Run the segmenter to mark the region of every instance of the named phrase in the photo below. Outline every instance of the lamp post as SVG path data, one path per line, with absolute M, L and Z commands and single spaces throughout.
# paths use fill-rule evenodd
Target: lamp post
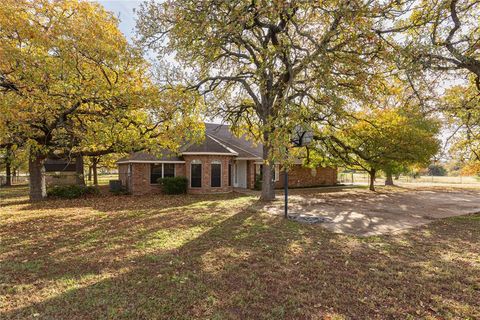
M 311 130 L 306 130 L 300 126 L 296 126 L 291 140 L 293 147 L 300 147 L 308 145 L 313 139 L 313 135 Z M 285 168 L 284 187 L 284 218 L 288 218 L 288 168 Z M 285 151 L 288 158 L 288 146 Z
M 284 195 L 285 199 L 284 204 L 284 218 L 288 218 L 288 168 L 285 168 L 284 188 Z M 288 148 L 287 150 L 287 156 L 288 154 Z

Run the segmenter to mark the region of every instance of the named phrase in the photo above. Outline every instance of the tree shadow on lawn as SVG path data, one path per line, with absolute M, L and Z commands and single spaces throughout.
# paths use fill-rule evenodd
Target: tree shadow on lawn
M 27 296 L 33 296 L 44 289 L 43 296 L 14 302 L 0 315 L 1 319 L 26 318 L 38 313 L 41 318 L 69 319 L 132 318 L 153 319 L 229 318 L 240 319 L 277 318 L 318 319 L 335 315 L 351 318 L 405 318 L 408 314 L 416 318 L 430 316 L 461 318 L 480 316 L 478 302 L 480 298 L 478 252 L 480 221 L 477 216 L 442 220 L 402 235 L 360 238 L 332 234 L 319 226 L 303 225 L 261 213 L 263 205 L 251 197 L 229 199 L 202 211 L 193 203 L 193 207 L 185 205 L 166 213 L 133 214 L 123 213 L 117 219 L 109 215 L 106 220 L 89 223 L 87 218 L 82 218 L 85 225 L 73 237 L 66 228 L 54 236 L 48 251 L 36 253 L 40 265 L 13 275 L 7 264 L 6 284 L 15 287 L 11 293 L 2 289 L 5 299 L 16 298 L 19 282 L 27 287 Z M 98 232 L 98 240 L 82 249 L 82 240 Z M 18 252 L 12 259 L 17 262 L 34 255 L 28 249 L 26 254 Z M 186 216 L 173 225 L 166 221 L 176 215 Z
M 185 233 L 185 239 L 206 229 L 225 219 L 230 213 L 225 204 L 230 201 L 243 202 L 253 201 L 253 198 L 237 194 L 223 194 L 202 197 L 198 196 L 163 196 L 127 197 L 115 197 L 105 198 L 101 201 L 97 198 L 66 200 L 43 201 L 39 203 L 31 204 L 27 208 L 20 208 L 21 211 L 30 212 L 29 216 L 23 217 L 18 221 L 14 219 L 16 212 L 10 214 L 11 219 L 6 219 L 0 229 L 0 235 L 3 240 L 5 251 L 1 250 L 6 254 L 20 252 L 24 260 L 36 255 L 41 251 L 46 255 L 52 255 L 73 250 L 77 250 L 84 254 L 91 253 L 105 257 L 120 255 L 124 252 L 141 247 L 143 242 L 147 242 L 151 234 L 157 232 L 162 237 L 160 230 L 168 231 L 172 234 L 183 229 L 193 228 L 195 232 Z M 35 239 L 33 245 L 28 240 L 11 237 L 12 234 L 24 234 Z M 167 232 L 163 237 L 169 237 Z

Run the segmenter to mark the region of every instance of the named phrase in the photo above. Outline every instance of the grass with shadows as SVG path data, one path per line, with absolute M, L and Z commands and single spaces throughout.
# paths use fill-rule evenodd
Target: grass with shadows
M 302 225 L 263 213 L 262 206 L 255 197 L 236 194 L 204 196 L 100 196 L 74 200 L 50 200 L 32 204 L 26 201 L 26 187 L 0 189 L 0 319 L 30 318 L 51 319 L 183 319 L 201 318 L 218 319 L 262 319 L 425 318 L 430 319 L 459 318 L 472 319 L 480 317 L 480 215 L 444 219 L 400 235 L 363 238 L 332 234 L 320 226 Z

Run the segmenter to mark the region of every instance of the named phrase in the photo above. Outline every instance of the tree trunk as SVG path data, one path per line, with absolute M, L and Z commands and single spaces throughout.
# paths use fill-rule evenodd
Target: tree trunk
M 264 162 L 262 168 L 262 190 L 260 200 L 265 201 L 271 201 L 275 199 L 274 179 L 273 174 L 272 166 L 267 160 L 269 160 L 271 147 L 269 145 L 269 133 L 264 131 L 263 158 Z
M 375 169 L 371 169 L 369 172 L 370 178 L 369 190 L 371 191 L 375 191 L 375 184 L 374 186 L 375 181 L 376 171 Z
M 90 181 L 91 183 L 92 179 L 92 165 L 89 165 L 88 168 L 88 181 Z
M 393 180 L 393 176 L 391 172 L 387 171 L 386 173 L 386 177 L 385 184 L 387 186 L 393 186 L 394 184 Z
M 44 158 L 39 156 L 35 154 L 31 154 L 29 158 L 29 172 L 30 184 L 29 182 L 30 190 L 30 201 L 36 201 L 44 199 L 47 196 L 46 191 L 45 173 L 44 162 Z
M 84 165 L 83 156 L 79 156 L 77 157 L 76 158 L 76 164 L 75 162 L 76 168 L 76 184 L 81 186 L 85 186 L 84 171 Z
M 6 171 L 6 186 L 11 186 L 12 184 L 11 166 L 12 158 L 11 146 L 7 146 L 6 151 L 5 157 Z
M 97 159 L 94 159 L 93 164 L 92 162 L 93 176 L 93 181 L 95 186 L 98 186 L 98 182 L 97 165 L 97 161 L 98 163 Z

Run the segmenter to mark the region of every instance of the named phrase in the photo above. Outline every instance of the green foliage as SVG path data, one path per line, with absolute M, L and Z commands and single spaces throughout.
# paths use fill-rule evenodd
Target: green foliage
M 166 194 L 185 194 L 187 190 L 188 183 L 188 179 L 186 177 L 180 176 L 176 176 L 178 177 L 167 177 L 158 179 L 157 182 L 161 185 L 162 189 L 162 191 Z
M 254 188 L 256 190 L 261 190 L 262 186 L 262 174 L 257 174 L 256 179 L 255 177 Z
M 55 186 L 51 188 L 46 192 L 49 197 L 54 197 L 70 199 L 78 198 L 83 196 L 90 195 L 95 195 L 99 194 L 99 191 L 96 187 L 90 186 L 68 185 L 64 186 Z
M 447 90 L 442 98 L 443 106 L 443 112 L 450 125 L 455 129 L 455 134 L 451 140 L 451 147 L 449 151 L 451 156 L 467 166 L 465 173 L 471 174 L 475 174 L 480 158 L 480 94 L 471 77 L 470 84 L 454 86 Z
M 128 43 L 118 27 L 118 19 L 99 4 L 91 1 L 49 0 L 4 0 L 0 9 L 0 145 L 15 144 L 30 151 L 31 156 L 40 159 L 51 156 L 99 156 L 112 153 L 144 149 L 167 148 L 173 149 L 202 129 L 197 125 L 198 113 L 193 112 L 204 101 L 194 92 L 185 90 L 180 86 L 170 85 L 159 88 L 150 71 L 150 65 L 142 56 L 142 51 Z M 42 179 L 32 179 L 37 185 L 31 185 L 32 189 L 43 190 Z M 43 197 L 43 192 L 33 193 L 33 197 Z
M 428 175 L 431 176 L 445 176 L 447 173 L 447 171 L 443 166 L 435 164 L 432 164 L 428 166 Z
M 335 127 L 320 127 L 317 135 L 319 142 L 315 151 L 326 157 L 331 157 L 339 160 L 341 164 L 354 169 L 359 168 L 369 171 L 374 170 L 388 172 L 395 174 L 404 172 L 409 165 L 428 165 L 431 159 L 439 150 L 439 141 L 436 136 L 439 131 L 439 121 L 434 117 L 423 112 L 419 104 L 412 102 L 411 93 L 406 90 L 392 84 L 385 92 L 377 95 L 372 102 L 365 101 L 362 106 L 351 111 L 344 118 L 339 120 Z

